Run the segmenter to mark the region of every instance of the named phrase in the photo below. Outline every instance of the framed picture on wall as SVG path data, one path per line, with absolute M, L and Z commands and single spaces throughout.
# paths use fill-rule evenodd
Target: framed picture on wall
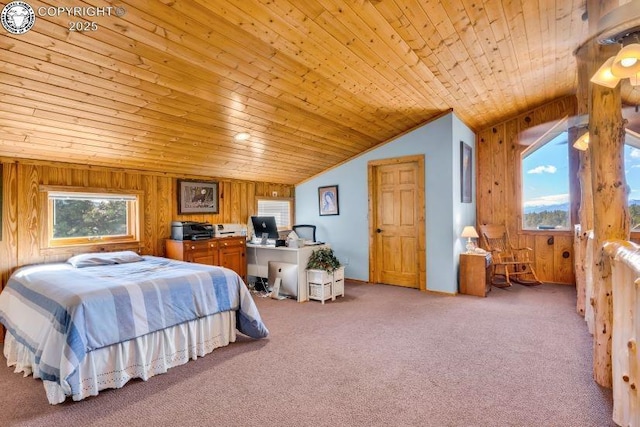
M 218 213 L 219 208 L 218 187 L 218 183 L 214 182 L 183 180 L 178 180 L 178 214 L 203 213 Z
M 330 186 L 318 187 L 319 205 L 319 216 L 332 215 L 339 215 L 338 185 L 334 185 Z
M 460 144 L 461 150 L 460 170 L 461 190 L 461 203 L 472 203 L 472 165 L 473 161 L 472 156 L 472 148 L 461 140 Z

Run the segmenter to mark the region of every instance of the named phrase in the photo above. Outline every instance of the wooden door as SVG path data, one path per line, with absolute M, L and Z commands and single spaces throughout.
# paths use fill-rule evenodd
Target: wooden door
M 424 156 L 412 156 L 408 157 L 370 162 L 370 189 L 371 237 L 370 272 L 371 281 L 375 282 L 421 289 L 426 289 L 426 270 L 424 220 Z

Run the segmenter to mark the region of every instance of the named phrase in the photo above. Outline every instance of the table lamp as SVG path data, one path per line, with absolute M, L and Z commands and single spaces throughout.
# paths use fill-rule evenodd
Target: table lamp
M 461 237 L 466 238 L 467 238 L 466 249 L 467 249 L 467 253 L 471 253 L 473 252 L 475 248 L 475 244 L 473 243 L 471 239 L 474 238 L 478 238 L 479 236 L 477 232 L 473 226 L 465 226 L 461 234 Z

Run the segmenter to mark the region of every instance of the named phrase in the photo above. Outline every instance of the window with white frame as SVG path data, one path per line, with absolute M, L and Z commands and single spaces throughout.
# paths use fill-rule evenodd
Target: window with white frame
M 549 132 L 547 138 L 537 142 L 522 153 L 522 173 L 523 229 L 529 230 L 540 229 L 568 229 L 570 225 L 569 204 L 569 188 L 568 173 L 569 167 L 567 146 L 567 132 Z M 625 135 L 624 157 L 625 173 L 625 178 L 628 190 L 628 202 L 630 217 L 630 228 L 632 232 L 640 232 L 640 136 L 627 128 Z
M 71 190 L 50 190 L 46 192 L 47 208 L 47 247 L 60 247 L 87 244 L 128 242 L 138 241 L 139 237 L 139 195 L 135 194 Z
M 276 224 L 279 230 L 284 230 L 291 229 L 293 224 L 293 207 L 292 209 L 293 200 L 286 198 L 257 198 L 257 216 L 275 216 Z
M 522 154 L 521 168 L 522 196 L 522 230 L 569 230 L 571 221 L 570 214 L 569 168 L 568 134 L 566 130 L 561 132 L 550 132 L 547 136 L 528 147 Z
M 625 177 L 628 190 L 628 202 L 630 218 L 630 230 L 633 232 L 640 232 L 640 136 L 631 131 L 627 130 L 625 141 L 624 155 L 625 173 Z

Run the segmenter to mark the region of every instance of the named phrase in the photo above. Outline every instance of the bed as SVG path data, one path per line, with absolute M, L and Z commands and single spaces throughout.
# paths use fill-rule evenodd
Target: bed
M 67 262 L 26 266 L 15 271 L 0 295 L 0 321 L 6 328 L 4 351 L 9 366 L 15 366 L 15 371 L 42 379 L 48 401 L 52 404 L 62 403 L 68 396 L 77 401 L 97 394 L 101 390 L 121 387 L 132 378 L 146 379 L 236 341 L 236 330 L 252 338 L 259 339 L 268 336 L 268 330 L 262 321 L 252 296 L 241 278 L 232 270 L 150 256 L 140 256 L 134 252 L 124 251 L 104 254 L 83 254 L 70 258 Z

